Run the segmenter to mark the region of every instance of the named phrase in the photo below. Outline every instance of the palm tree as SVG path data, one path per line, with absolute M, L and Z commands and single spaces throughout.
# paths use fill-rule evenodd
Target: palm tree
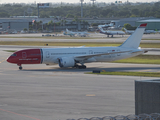
M 44 22 L 40 21 L 39 22 L 42 27 L 41 27 L 43 31 L 43 23 Z

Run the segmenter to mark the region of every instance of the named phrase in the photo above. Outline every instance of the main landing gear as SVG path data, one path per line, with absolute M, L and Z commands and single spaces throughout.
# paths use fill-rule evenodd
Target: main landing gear
M 74 67 L 80 69 L 86 69 L 86 66 L 85 65 L 81 65 L 81 66 L 76 64 Z
M 22 70 L 22 68 L 21 64 L 16 64 L 19 66 L 19 70 Z

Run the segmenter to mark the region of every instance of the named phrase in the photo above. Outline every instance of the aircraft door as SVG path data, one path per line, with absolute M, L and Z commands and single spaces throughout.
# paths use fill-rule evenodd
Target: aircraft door
M 115 58 L 115 54 L 109 54 L 109 59 L 114 60 Z M 115 52 L 115 50 L 108 50 L 108 54 L 109 53 Z
M 111 56 L 112 60 L 114 60 L 116 55 L 117 54 L 112 54 Z M 112 50 L 112 52 L 115 52 L 115 50 Z
M 89 50 L 89 54 L 93 54 L 93 51 L 91 50 Z
M 22 57 L 23 59 L 27 58 L 27 56 L 26 52 L 22 52 Z
M 49 51 L 46 51 L 46 58 L 50 58 L 50 54 Z
M 117 56 L 120 56 L 121 54 L 122 53 L 117 53 Z M 117 52 L 120 52 L 120 50 L 117 50 Z

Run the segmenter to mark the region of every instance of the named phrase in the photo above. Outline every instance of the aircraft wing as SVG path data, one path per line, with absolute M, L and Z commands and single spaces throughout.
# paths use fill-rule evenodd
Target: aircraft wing
M 92 57 L 104 55 L 107 55 L 120 53 L 131 52 L 131 50 L 127 50 L 129 51 L 122 51 L 112 52 L 108 52 L 100 54 L 92 54 L 88 55 L 76 56 L 74 57 L 77 58 L 84 59 L 84 60 L 88 59 Z

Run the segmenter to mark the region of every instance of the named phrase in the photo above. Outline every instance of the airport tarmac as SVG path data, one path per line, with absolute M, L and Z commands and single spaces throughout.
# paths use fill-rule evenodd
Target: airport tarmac
M 157 79 L 159 78 L 145 77 L 119 76 L 101 75 L 97 75 L 83 74 L 86 72 L 90 72 L 93 70 L 119 71 L 149 71 L 160 72 L 160 65 L 132 64 L 106 63 L 94 63 L 86 64 L 88 68 L 84 70 L 82 69 L 74 69 L 70 68 L 60 69 L 58 65 L 52 66 L 48 66 L 40 64 L 38 65 L 23 65 L 24 70 L 18 70 L 18 66 L 13 64 L 8 63 L 5 61 L 7 57 L 11 55 L 11 53 L 2 50 L 13 49 L 22 49 L 21 47 L 11 46 L 13 47 L 5 46 L 0 46 L 0 120 L 65 120 L 71 118 L 75 119 L 82 118 L 101 117 L 108 116 L 125 115 L 134 114 L 135 110 L 134 91 L 134 80 L 140 80 Z
M 26 33 L 24 34 L 0 34 L 0 38 L 2 36 L 3 37 L 7 37 L 5 36 L 10 37 L 42 37 L 43 39 L 42 35 L 48 34 L 53 35 L 55 35 L 55 37 L 59 37 L 66 36 L 62 34 L 64 33 L 57 33 L 57 35 L 54 34 L 56 33 Z M 160 34 L 143 34 L 143 37 L 141 38 L 146 39 L 159 39 L 160 38 Z M 85 38 L 91 37 L 95 37 L 95 38 L 99 37 L 103 38 L 107 38 L 107 35 L 96 32 L 91 32 L 93 33 L 89 34 L 90 35 Z M 120 35 L 114 35 L 113 38 L 122 38 L 125 37 L 123 38 L 128 37 L 131 35 L 122 35 L 124 36 Z M 70 38 L 73 38 L 69 36 L 67 36 Z M 75 37 L 76 39 L 76 36 Z
M 53 66 L 39 65 L 23 65 L 23 71 L 18 70 L 18 66 L 13 64 L 8 63 L 5 61 L 7 57 L 11 55 L 11 53 L 2 50 L 19 50 L 23 49 L 37 47 L 35 46 L 16 46 L 0 46 L 0 113 L 0 120 L 65 120 L 69 118 L 77 119 L 80 118 L 84 118 L 99 117 L 110 116 L 123 115 L 134 114 L 134 80 L 158 79 L 157 78 L 143 77 L 121 76 L 99 75 L 95 75 L 83 74 L 86 72 L 90 72 L 94 70 L 117 71 L 132 71 L 155 72 L 160 72 L 160 65 L 132 64 L 108 63 L 94 63 L 86 64 L 88 69 L 78 69 L 66 68 L 62 69 L 58 67 L 58 65 Z M 28 38 L 1 38 L 0 41 L 38 41 L 71 42 L 75 42 L 75 39 L 50 39 Z M 122 42 L 128 37 L 120 38 L 119 36 L 115 38 L 97 39 L 76 39 L 77 42 L 109 42 L 118 41 Z M 150 54 L 159 55 L 159 51 L 151 51 L 146 54 Z M 151 35 L 151 38 L 158 39 L 159 34 Z M 158 40 L 142 40 L 148 42 L 154 42 L 158 43 Z M 46 47 L 53 47 L 51 46 L 40 46 L 37 48 Z M 146 39 L 147 39 L 148 35 L 144 35 Z
M 106 35 L 98 33 L 98 34 L 93 35 L 88 37 L 84 37 L 83 39 L 77 39 L 77 37 L 66 37 L 69 39 L 64 39 L 63 37 L 63 40 L 60 36 L 56 37 L 51 37 L 45 38 L 47 37 L 43 38 L 44 37 L 40 38 L 35 38 L 37 37 L 41 37 L 42 34 L 14 34 L 4 35 L 0 35 L 0 41 L 35 41 L 52 42 L 101 42 L 105 43 L 110 42 L 117 42 L 121 43 L 125 41 L 130 35 L 124 35 L 124 37 L 122 37 L 119 35 L 114 35 L 114 37 L 112 38 L 107 38 Z M 142 38 L 143 40 L 142 39 L 141 43 L 160 43 L 160 34 L 144 34 Z M 19 37 L 27 37 L 25 38 L 18 38 Z M 31 37 L 36 37 L 34 38 L 29 38 Z M 7 38 L 4 37 L 9 37 Z M 15 36 L 16 38 L 14 38 Z M 10 37 L 12 38 L 9 38 Z

